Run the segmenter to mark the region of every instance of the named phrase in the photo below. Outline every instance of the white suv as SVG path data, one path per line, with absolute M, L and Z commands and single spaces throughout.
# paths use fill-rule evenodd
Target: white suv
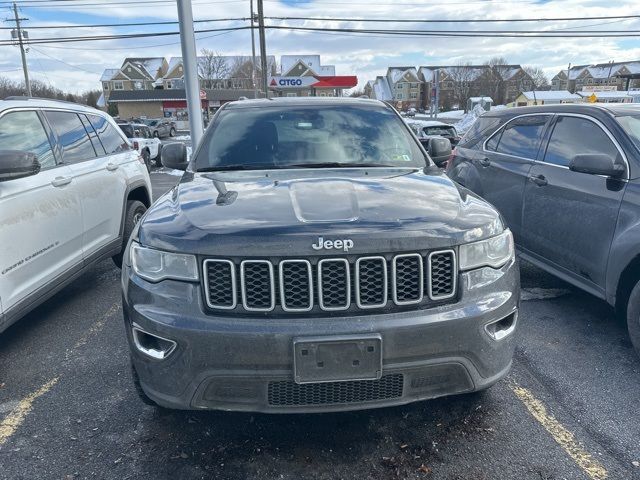
M 132 149 L 123 133 L 109 116 L 97 110 L 72 103 L 22 97 L 13 97 L 0 102 L 0 332 L 81 274 L 87 267 L 106 257 L 112 257 L 117 265 L 121 265 L 122 253 L 132 229 L 150 205 L 152 197 L 149 175 L 139 153 Z

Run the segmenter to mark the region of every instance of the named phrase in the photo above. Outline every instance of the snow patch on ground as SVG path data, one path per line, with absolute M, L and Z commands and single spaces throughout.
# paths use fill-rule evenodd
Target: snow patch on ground
M 181 141 L 189 141 L 191 140 L 191 136 L 189 135 L 178 135 L 180 136 L 173 137 L 172 140 Z
M 454 125 L 459 134 L 463 135 L 470 129 L 477 119 L 480 116 L 486 112 L 480 105 L 476 105 L 473 110 L 463 115 L 461 119 Z
M 545 300 L 555 298 L 566 295 L 570 293 L 570 291 L 566 289 L 552 288 L 542 288 L 535 287 L 531 288 L 522 288 L 521 293 L 521 301 L 540 300 Z
M 151 171 L 152 174 L 166 174 L 174 176 L 182 176 L 184 173 L 184 171 L 173 169 L 165 168 L 167 167 L 164 167 Z

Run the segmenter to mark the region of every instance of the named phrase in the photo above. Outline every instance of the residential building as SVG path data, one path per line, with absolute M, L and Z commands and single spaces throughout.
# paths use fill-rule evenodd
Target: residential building
M 281 71 L 279 75 L 273 75 L 268 79 L 269 88 L 275 96 L 297 97 L 302 96 L 327 96 L 331 97 L 342 96 L 344 90 L 355 87 L 358 82 L 356 76 L 337 76 L 335 72 L 335 66 L 321 64 L 320 55 L 282 55 L 281 60 Z
M 158 81 L 167 73 L 168 63 L 166 59 L 162 57 L 150 57 L 148 58 L 125 58 L 120 68 L 116 69 L 106 69 L 103 73 L 100 79 L 104 96 L 99 100 L 99 104 L 106 104 L 112 91 L 153 90 L 156 86 Z
M 533 80 L 520 65 L 459 65 L 422 66 L 417 69 L 413 67 L 389 67 L 385 77 L 388 87 L 382 87 L 379 76 L 365 90 L 369 89 L 374 98 L 393 101 L 401 109 L 415 107 L 429 110 L 434 97 L 436 73 L 437 71 L 440 109 L 465 108 L 470 97 L 481 97 L 490 96 L 494 103 L 500 104 L 512 101 L 518 96 L 519 92 L 533 88 Z M 389 91 L 391 99 L 387 98 Z
M 403 110 L 411 108 L 419 108 L 422 106 L 423 92 L 423 83 L 420 79 L 417 71 L 415 67 L 391 67 L 387 69 L 386 77 L 391 95 L 391 101 L 394 102 L 397 108 Z
M 582 91 L 584 87 L 592 87 L 590 86 L 603 87 L 609 86 L 621 91 L 626 91 L 631 89 L 640 87 L 640 61 L 634 61 L 632 62 L 613 62 L 590 65 L 578 65 L 560 71 L 551 79 L 552 90 L 567 90 L 571 92 L 575 92 Z
M 579 95 L 565 90 L 561 91 L 552 91 L 525 91 L 520 93 L 515 100 L 514 105 L 518 107 L 523 106 L 558 104 L 571 103 L 581 103 L 583 98 Z

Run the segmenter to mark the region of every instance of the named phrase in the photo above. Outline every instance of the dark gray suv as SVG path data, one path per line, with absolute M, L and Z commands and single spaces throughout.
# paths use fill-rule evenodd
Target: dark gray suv
M 512 231 L 521 257 L 569 282 L 607 301 L 626 317 L 631 338 L 637 351 L 640 349 L 640 105 L 601 104 L 597 105 L 560 105 L 500 110 L 482 115 L 461 141 L 448 164 L 447 173 L 452 179 L 480 195 L 498 208 Z
M 142 398 L 167 407 L 278 412 L 304 412 L 358 409 L 394 405 L 445 395 L 486 389 L 506 374 L 512 362 L 519 296 L 519 279 L 511 234 L 494 208 L 469 191 L 458 186 L 436 168 L 406 124 L 391 107 L 373 100 L 303 98 L 241 101 L 225 105 L 216 115 L 187 166 L 184 145 L 168 144 L 161 153 L 164 165 L 187 170 L 178 185 L 153 205 L 134 231 L 122 277 L 125 325 L 130 344 L 134 377 Z

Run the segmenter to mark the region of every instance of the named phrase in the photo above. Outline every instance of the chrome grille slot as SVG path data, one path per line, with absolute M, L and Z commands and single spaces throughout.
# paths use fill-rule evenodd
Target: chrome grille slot
M 313 307 L 313 277 L 311 265 L 307 260 L 284 260 L 280 262 L 279 275 L 279 280 L 280 300 L 283 310 L 290 312 L 302 312 L 311 310 Z
M 453 297 L 456 292 L 456 269 L 455 252 L 451 250 L 431 252 L 428 256 L 427 266 L 428 292 L 429 298 L 433 300 L 441 300 Z
M 387 303 L 388 291 L 387 268 L 387 262 L 385 258 L 380 256 L 358 258 L 356 262 L 355 271 L 355 281 L 356 303 L 358 307 L 363 309 L 384 307 Z
M 329 311 L 344 310 L 349 308 L 351 300 L 351 291 L 350 268 L 349 262 L 345 259 L 323 259 L 318 262 L 318 300 L 321 309 Z
M 270 261 L 262 260 L 246 260 L 241 262 L 240 268 L 242 303 L 245 310 L 252 311 L 271 311 L 275 306 L 275 288 L 273 276 L 273 266 Z
M 219 309 L 234 309 L 237 304 L 237 295 L 236 284 L 235 265 L 230 260 L 219 260 L 207 260 L 204 262 L 205 282 L 205 287 L 206 301 L 209 307 Z
M 407 305 L 419 303 L 423 300 L 423 257 L 419 254 L 405 254 L 395 256 L 393 260 L 393 296 L 394 302 L 398 305 Z

